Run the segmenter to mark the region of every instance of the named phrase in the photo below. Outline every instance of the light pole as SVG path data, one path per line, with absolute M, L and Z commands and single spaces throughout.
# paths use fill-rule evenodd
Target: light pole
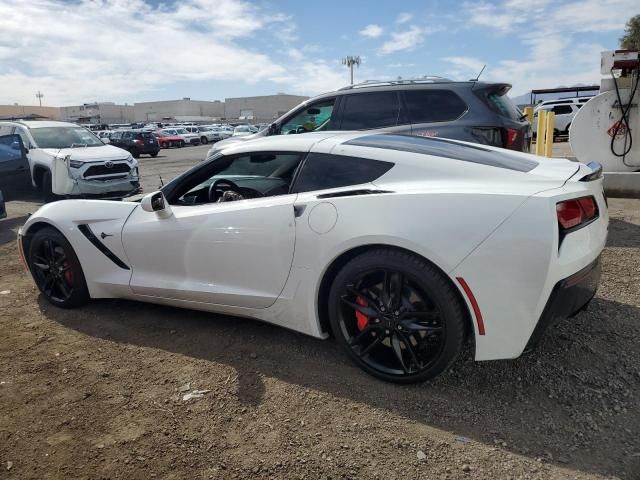
M 42 99 L 44 96 L 44 94 L 39 91 L 35 95 L 37 99 L 38 97 L 39 102 L 39 106 L 42 107 Z
M 354 65 L 359 66 L 361 63 L 361 58 L 358 56 L 347 56 L 342 59 L 342 64 L 347 66 L 350 70 L 350 84 L 353 85 L 354 81 L 353 73 L 353 69 Z

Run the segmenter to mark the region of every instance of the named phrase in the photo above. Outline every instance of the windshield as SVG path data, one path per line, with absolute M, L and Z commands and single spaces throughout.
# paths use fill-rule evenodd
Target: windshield
M 30 130 L 38 148 L 68 148 L 74 146 L 85 146 L 89 147 L 104 146 L 104 143 L 95 135 L 83 127 L 75 126 L 77 127 L 52 127 L 34 128 Z
M 178 128 L 180 129 L 176 129 L 174 130 L 178 133 L 176 134 L 186 134 L 190 132 L 188 132 L 184 129 L 182 128 Z

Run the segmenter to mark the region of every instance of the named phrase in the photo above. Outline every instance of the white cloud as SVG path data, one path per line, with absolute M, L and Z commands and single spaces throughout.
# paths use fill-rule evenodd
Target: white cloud
M 401 13 L 400 13 L 396 19 L 396 23 L 401 24 L 407 23 L 408 22 L 413 19 L 413 15 L 411 13 L 403 12 Z
M 385 42 L 379 50 L 379 54 L 383 55 L 405 50 L 412 50 L 424 41 L 425 30 L 413 24 L 408 30 L 401 32 L 395 32 L 391 34 L 391 39 Z
M 256 8 L 241 0 L 184 0 L 177 5 L 153 7 L 142 0 L 80 0 L 79 4 L 71 4 L 58 0 L 3 0 L 0 4 L 1 27 L 0 32 L 0 53 L 3 59 L 0 68 L 0 103 L 34 103 L 34 92 L 39 89 L 45 93 L 45 103 L 55 105 L 110 99 L 148 92 L 179 81 L 207 80 L 231 80 L 255 82 L 281 77 L 287 70 L 267 56 L 240 46 L 234 39 L 250 36 L 272 22 L 281 22 L 281 18 L 263 16 Z M 215 15 L 203 15 L 202 12 L 215 12 Z M 57 19 L 63 19 L 61 24 L 56 26 Z
M 485 64 L 485 62 L 475 58 L 463 56 L 453 56 L 451 57 L 445 57 L 441 59 L 448 63 L 451 67 L 444 73 L 455 80 L 467 80 L 471 78 L 476 78 Z
M 359 32 L 361 35 L 372 38 L 376 38 L 382 35 L 383 31 L 382 27 L 376 24 L 369 24 L 363 29 Z

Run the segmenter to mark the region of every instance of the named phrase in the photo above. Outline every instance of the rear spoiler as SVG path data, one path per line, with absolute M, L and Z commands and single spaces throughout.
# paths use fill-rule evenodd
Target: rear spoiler
M 603 168 L 601 164 L 597 162 L 591 162 L 586 165 L 593 171 L 579 179 L 579 181 L 587 182 L 596 180 L 603 177 Z

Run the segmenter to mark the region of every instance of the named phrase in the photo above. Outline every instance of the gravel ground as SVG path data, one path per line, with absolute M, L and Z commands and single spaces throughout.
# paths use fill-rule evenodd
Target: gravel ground
M 612 220 L 608 245 L 603 255 L 603 281 L 596 298 L 588 310 L 550 330 L 538 350 L 517 360 L 474 363 L 468 351 L 451 370 L 434 381 L 418 386 L 396 386 L 375 380 L 351 365 L 334 341 L 322 341 L 254 321 L 131 302 L 104 300 L 76 310 L 59 310 L 42 301 L 20 264 L 14 241 L 0 247 L 0 478 L 200 479 L 255 478 L 300 479 L 332 478 L 563 479 L 640 478 L 640 288 L 640 200 L 610 199 Z M 0 222 L 0 238 L 22 221 L 20 215 L 34 203 L 14 202 L 8 206 L 12 218 Z M 184 401 L 183 396 L 196 390 L 207 390 L 201 397 Z

